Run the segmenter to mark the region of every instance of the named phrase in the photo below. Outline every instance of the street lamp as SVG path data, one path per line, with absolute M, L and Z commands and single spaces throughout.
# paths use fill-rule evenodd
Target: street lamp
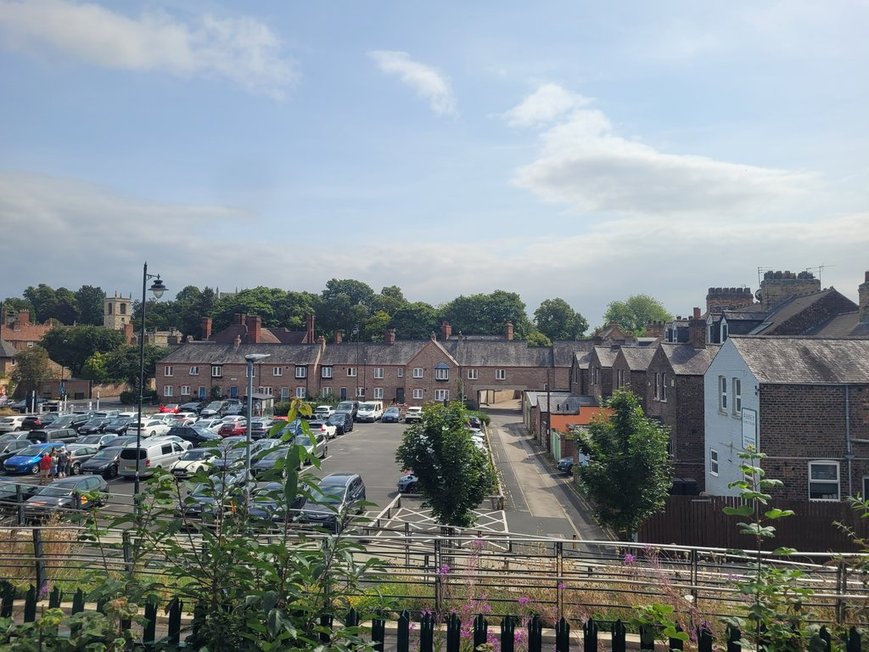
M 352 334 L 356 336 L 356 355 L 355 378 L 356 385 L 354 395 L 354 400 L 359 398 L 359 350 L 360 330 L 359 325 L 355 325 L 353 329 Z
M 167 289 L 161 280 L 159 275 L 148 275 L 148 265 L 145 261 L 143 271 L 140 340 L 140 371 L 138 399 L 138 414 L 136 442 L 137 451 L 136 460 L 134 490 L 134 497 L 138 496 L 140 485 L 140 470 L 142 419 L 145 370 L 145 360 L 144 356 L 145 344 L 146 285 L 149 279 L 156 279 L 151 286 L 150 290 L 156 299 L 160 299 Z
M 245 509 L 249 508 L 250 502 L 250 484 L 251 462 L 252 426 L 253 402 L 253 381 L 254 363 L 271 356 L 268 354 L 245 354 L 245 358 L 247 365 L 247 412 L 246 435 L 246 460 L 245 467 L 246 471 L 245 482 L 245 497 L 246 495 Z

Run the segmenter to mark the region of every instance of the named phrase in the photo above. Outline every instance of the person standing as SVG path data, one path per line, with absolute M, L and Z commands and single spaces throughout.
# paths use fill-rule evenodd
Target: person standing
M 50 473 L 51 479 L 56 479 L 58 471 L 58 460 L 57 449 L 52 449 L 50 456 L 51 464 Z
M 63 478 L 67 476 L 68 467 L 70 454 L 65 447 L 58 450 L 57 459 L 58 477 Z
M 39 464 L 40 478 L 39 485 L 49 484 L 49 476 L 52 464 L 51 457 L 48 451 L 46 450 L 40 459 Z

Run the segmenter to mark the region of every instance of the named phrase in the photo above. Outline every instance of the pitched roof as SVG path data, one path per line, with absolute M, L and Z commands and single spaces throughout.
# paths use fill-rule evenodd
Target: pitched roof
M 163 363 L 172 364 L 201 364 L 205 365 L 232 364 L 245 364 L 245 354 L 258 353 L 267 353 L 270 357 L 263 360 L 261 364 L 284 365 L 304 365 L 316 363 L 319 347 L 316 345 L 258 344 L 242 344 L 237 348 L 232 344 L 223 344 L 205 341 L 183 343 L 159 361 Z
M 869 339 L 839 339 L 827 338 L 756 336 L 736 336 L 729 339 L 757 379 L 763 383 L 786 384 L 808 384 L 869 383 Z
M 592 355 L 596 355 L 601 364 L 602 367 L 611 367 L 619 351 L 619 348 L 612 348 L 608 346 L 595 346 Z
M 549 367 L 552 363 L 552 350 L 548 347 L 529 347 L 525 341 L 476 341 L 467 344 L 460 341 L 452 341 L 440 342 L 445 351 L 449 352 L 459 365 L 474 367 Z
M 574 357 L 574 364 L 581 369 L 588 369 L 591 355 L 591 351 L 587 351 L 583 352 L 577 352 Z
M 644 346 L 642 347 L 622 347 L 618 354 L 624 357 L 628 367 L 632 371 L 643 371 L 647 369 L 651 361 L 656 349 L 655 347 Z
M 662 343 L 660 346 L 663 353 L 667 358 L 676 375 L 703 375 L 720 348 L 720 345 L 709 344 L 704 348 L 697 349 L 688 344 L 680 344 Z
M 610 417 L 613 413 L 613 409 L 606 407 L 582 407 L 578 414 L 562 415 L 556 414 L 552 414 L 550 418 L 550 427 L 560 432 L 567 432 L 571 425 L 583 426 L 591 424 L 596 419 Z
M 553 341 L 552 346 L 554 354 L 554 367 L 570 367 L 573 362 L 575 354 L 579 352 L 589 352 L 593 346 L 592 340 L 583 340 L 581 341 Z
M 0 357 L 5 358 L 14 358 L 18 352 L 13 345 L 5 340 L 0 339 Z
M 860 338 L 869 338 L 869 322 L 859 322 L 859 312 L 855 311 L 839 315 L 832 318 L 826 322 L 806 332 L 805 334 L 815 336 L 829 338 L 841 337 Z
M 358 361 L 359 365 L 381 365 L 386 366 L 405 365 L 426 345 L 427 341 L 397 340 L 394 344 L 363 342 L 357 347 L 355 343 L 351 343 L 346 341 L 338 345 L 327 345 L 322 358 L 322 364 L 328 365 L 335 364 L 355 365 Z
M 774 307 L 766 316 L 762 323 L 753 330 L 750 334 L 775 334 L 776 329 L 784 325 L 791 319 L 810 309 L 820 302 L 829 297 L 841 301 L 842 306 L 847 306 L 847 310 L 855 310 L 859 307 L 832 287 L 824 290 L 807 295 L 795 296 Z

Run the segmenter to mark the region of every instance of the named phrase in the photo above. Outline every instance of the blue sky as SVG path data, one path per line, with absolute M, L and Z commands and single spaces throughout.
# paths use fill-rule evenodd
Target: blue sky
M 87 3 L 70 0 L 0 1 L 0 225 L 3 235 L 0 299 L 42 282 L 74 289 L 85 283 L 136 295 L 144 259 L 175 290 L 190 284 L 230 289 L 262 285 L 319 292 L 329 278 L 356 278 L 378 289 L 397 283 L 409 299 L 438 304 L 461 294 L 506 290 L 519 292 L 531 314 L 543 299 L 562 296 L 596 325 L 609 301 L 642 292 L 658 297 L 674 315 L 702 305 L 708 286 L 757 286 L 757 267 L 799 270 L 823 265 L 822 282 L 853 298 L 869 264 L 869 40 L 869 3 L 857 0 L 827 5 L 811 1 L 710 3 L 480 2 L 280 2 L 234 3 L 203 0 Z

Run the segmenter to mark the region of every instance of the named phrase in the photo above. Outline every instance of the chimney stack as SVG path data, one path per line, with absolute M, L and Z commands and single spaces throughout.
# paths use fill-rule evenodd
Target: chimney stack
M 508 341 L 512 341 L 514 338 L 514 327 L 512 321 L 507 321 L 505 325 L 505 339 Z
M 339 329 L 335 331 L 334 344 L 339 345 L 343 342 L 344 331 L 340 329 Z
M 26 326 L 30 324 L 30 317 L 29 310 L 24 309 L 18 311 L 18 317 L 17 322 L 19 326 Z
M 864 324 L 869 323 L 869 271 L 865 271 L 865 282 L 858 286 L 859 304 L 859 323 Z
M 392 328 L 386 330 L 385 336 L 385 340 L 386 344 L 391 345 L 395 345 L 396 335 L 396 329 Z
M 308 344 L 312 344 L 316 341 L 314 334 L 314 326 L 315 320 L 313 313 L 306 316 L 306 334 L 304 343 Z
M 212 329 L 212 317 L 203 317 L 201 321 L 202 339 L 207 340 L 211 337 Z
M 693 348 L 698 349 L 706 348 L 706 321 L 701 318 L 700 307 L 694 307 L 693 316 L 689 321 L 689 343 Z
M 248 339 L 248 343 L 256 344 L 261 342 L 261 333 L 262 329 L 261 318 L 258 316 L 248 316 L 246 320 Z
M 448 321 L 442 321 L 441 330 L 441 339 L 446 342 L 451 336 L 452 332 L 452 328 Z

